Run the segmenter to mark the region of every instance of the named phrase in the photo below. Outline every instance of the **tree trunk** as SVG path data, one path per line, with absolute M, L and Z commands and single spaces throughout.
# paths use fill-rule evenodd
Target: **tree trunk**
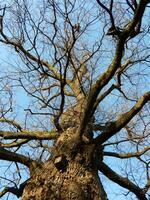
M 69 128 L 62 133 L 55 143 L 52 154 L 49 160 L 43 166 L 39 168 L 34 170 L 28 183 L 23 192 L 22 200 L 83 200 L 106 200 L 107 198 L 106 194 L 104 190 L 98 175 L 97 165 L 98 161 L 98 155 L 101 152 L 97 152 L 95 146 L 92 144 L 87 144 L 83 142 L 79 142 L 79 141 L 76 137 L 76 128 Z

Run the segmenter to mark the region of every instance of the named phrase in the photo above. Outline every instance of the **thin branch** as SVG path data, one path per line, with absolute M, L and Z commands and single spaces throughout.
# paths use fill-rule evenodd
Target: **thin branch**
M 135 9 L 133 5 L 131 4 L 129 0 L 126 0 L 127 3 L 132 10 L 133 11 L 135 12 Z
M 3 16 L 0 16 L 0 33 L 3 39 L 0 39 L 0 43 L 1 42 L 5 44 L 12 45 L 16 50 L 17 51 L 21 51 L 24 55 L 24 56 L 37 63 L 38 64 L 45 66 L 48 70 L 54 74 L 54 77 L 52 78 L 55 78 L 59 80 L 60 78 L 60 76 L 58 72 L 54 66 L 50 64 L 46 61 L 42 59 L 39 58 L 39 56 L 37 57 L 30 53 L 29 50 L 25 49 L 22 44 L 18 41 L 15 41 L 8 38 L 10 37 L 6 37 L 8 36 L 3 32 L 3 20 L 5 12 L 4 12 Z
M 146 147 L 143 149 L 143 150 L 131 153 L 123 153 L 125 154 L 122 153 L 118 154 L 120 153 L 110 152 L 104 152 L 104 156 L 110 156 L 119 158 L 124 159 L 135 157 L 137 157 L 137 158 L 141 156 L 146 153 L 146 152 L 150 150 L 150 146 Z
M 0 118 L 0 122 L 3 123 L 7 123 L 14 126 L 16 128 L 21 131 L 22 130 L 22 126 L 21 128 L 20 123 L 19 125 L 16 121 L 7 119 L 5 118 Z
M 103 101 L 103 99 L 109 95 L 113 90 L 117 88 L 117 86 L 113 84 L 113 86 L 112 84 L 110 88 L 107 89 L 109 90 L 107 90 L 97 98 L 96 102 L 95 102 L 93 110 L 97 110 L 96 109 L 101 101 Z
M 97 2 L 100 6 L 101 7 L 109 14 L 112 26 L 113 27 L 115 28 L 115 24 L 113 15 L 112 14 L 112 7 L 113 1 L 111 1 L 110 8 L 109 10 L 103 3 L 102 4 L 100 0 L 96 0 Z

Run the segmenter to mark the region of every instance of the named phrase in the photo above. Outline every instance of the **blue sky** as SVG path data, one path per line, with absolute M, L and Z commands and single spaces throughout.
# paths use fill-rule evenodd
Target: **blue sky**
M 14 66 L 11 65 L 16 63 L 19 64 L 20 62 L 17 57 L 13 54 L 11 49 L 1 46 L 0 51 L 1 56 L 0 65 L 0 70 L 2 74 L 4 70 L 5 71 L 14 70 Z M 25 93 L 21 88 L 14 90 L 14 96 L 15 94 L 14 102 L 17 114 L 18 114 L 17 119 L 20 119 L 20 121 L 24 121 L 25 117 L 24 116 L 24 108 L 28 107 L 29 101 L 28 97 Z M 126 199 L 130 200 L 132 198 L 126 198 L 125 195 L 121 194 L 122 192 L 122 188 L 117 185 L 118 184 L 113 183 L 103 176 L 102 175 L 102 179 L 106 188 L 108 195 L 109 200 L 119 200 L 126 200 Z M 113 159 L 107 159 L 106 161 L 109 165 L 111 167 L 115 170 L 119 172 L 119 169 L 121 173 L 121 169 L 122 168 L 118 169 L 115 164 L 124 165 L 124 161 L 117 161 Z M 145 91 L 150 90 L 150 84 L 148 84 L 149 78 L 149 77 L 145 80 L 140 80 L 140 84 L 142 81 L 142 86 L 139 92 L 139 93 L 143 93 Z M 106 103 L 109 103 L 109 105 L 103 105 L 107 111 L 107 106 L 108 106 L 109 109 L 112 105 L 111 103 L 114 99 L 116 102 L 116 97 L 111 97 L 109 101 L 107 99 Z M 103 57 L 101 66 L 100 70 L 102 71 L 102 68 L 105 68 L 105 65 L 109 63 L 109 59 L 104 59 L 104 57 Z M 110 41 L 110 43 L 106 45 L 106 50 L 110 48 L 111 48 L 112 43 Z M 10 195 L 8 199 L 10 200 L 17 199 L 16 197 Z M 126 84 L 127 91 L 133 89 L 133 88 L 127 86 Z M 135 82 L 139 83 L 138 76 L 136 79 L 134 76 Z M 149 68 L 147 68 L 145 72 L 150 74 Z M 4 167 L 1 168 L 1 173 L 5 171 Z M 5 166 L 6 162 L 1 162 L 1 164 Z M 7 198 L 7 194 L 3 199 L 6 200 Z M 145 42 L 147 43 L 149 42 L 148 38 Z M 13 166 L 11 170 L 15 170 Z M 107 38 L 109 43 L 110 39 Z M 135 164 L 138 168 L 136 161 Z M 135 199 L 134 195 L 132 199 Z M 135 87 L 136 89 L 137 85 L 137 83 Z M 144 85 L 144 81 L 146 82 Z M 25 177 L 25 175 L 22 176 Z

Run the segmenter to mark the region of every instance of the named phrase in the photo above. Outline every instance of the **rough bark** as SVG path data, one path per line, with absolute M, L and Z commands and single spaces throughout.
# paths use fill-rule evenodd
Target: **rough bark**
M 96 145 L 92 143 L 93 137 L 91 128 L 90 124 L 84 133 L 82 138 L 79 137 L 78 132 L 78 128 L 84 105 L 84 101 L 80 101 L 80 104 L 74 106 L 69 108 L 64 112 L 60 118 L 59 122 L 64 132 L 59 133 L 59 137 L 55 141 L 54 145 L 52 148 L 51 155 L 48 161 L 41 167 L 41 166 L 33 171 L 29 182 L 25 188 L 22 198 L 22 200 L 29 200 L 33 199 L 37 200 L 69 200 L 73 199 L 80 200 L 103 200 L 107 199 L 107 197 L 102 185 L 102 184 L 98 175 L 98 164 L 101 159 L 99 155 L 102 154 L 102 150 L 96 151 Z
M 49 162 L 40 170 L 36 170 L 39 172 L 35 172 L 35 174 L 31 179 L 25 189 L 23 195 L 22 199 L 25 200 L 54 200 L 58 200 L 62 199 L 67 200 L 73 199 L 80 200 L 88 199 L 86 200 L 102 200 L 107 199 L 99 179 L 98 174 L 94 171 L 90 170 L 86 168 L 82 165 L 76 162 L 71 162 L 69 163 L 66 171 L 64 172 L 58 170 L 53 164 L 54 163 Z
M 83 142 L 81 143 L 76 136 L 76 128 L 69 128 L 63 132 L 57 140 L 54 147 L 52 154 L 48 162 L 41 167 L 36 169 L 35 170 L 28 183 L 24 190 L 23 197 L 22 195 L 22 200 L 67 200 L 75 199 L 78 200 L 106 200 L 107 198 L 106 194 L 103 188 L 102 184 L 98 175 L 98 162 L 97 158 L 98 152 L 96 152 L 96 147 L 92 144 L 90 145 Z

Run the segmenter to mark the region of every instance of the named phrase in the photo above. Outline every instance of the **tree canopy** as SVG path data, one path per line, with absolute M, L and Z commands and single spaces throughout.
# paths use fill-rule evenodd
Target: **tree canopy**
M 103 191 L 101 197 L 106 194 L 108 199 L 114 197 L 111 190 L 106 183 L 115 183 L 120 186 L 116 191 L 116 195 L 123 195 L 128 199 L 136 199 L 145 200 L 150 198 L 149 188 L 150 184 L 150 132 L 150 39 L 150 7 L 150 0 L 111 0 L 107 1 L 93 0 L 41 0 L 37 1 L 19 0 L 0 2 L 0 43 L 1 54 L 8 55 L 7 60 L 1 57 L 0 78 L 0 127 L 0 156 L 2 172 L 0 178 L 0 184 L 1 188 L 0 197 L 7 199 L 11 193 L 17 197 L 21 197 L 24 189 L 38 168 L 38 170 L 54 156 L 58 154 L 53 161 L 57 168 L 61 173 L 71 159 L 77 161 L 77 149 L 84 145 L 85 149 L 92 149 L 92 160 L 94 155 L 94 169 L 98 169 Z M 57 153 L 53 148 L 61 146 Z

